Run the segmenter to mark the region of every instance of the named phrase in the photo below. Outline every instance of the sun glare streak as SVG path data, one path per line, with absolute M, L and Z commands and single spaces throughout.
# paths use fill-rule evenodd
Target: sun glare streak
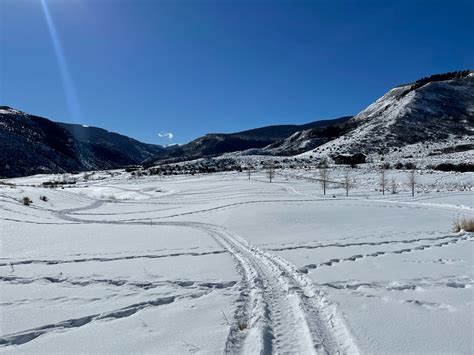
M 46 0 L 40 0 L 47 24 L 51 38 L 58 63 L 61 76 L 65 92 L 67 103 L 71 116 L 74 121 L 80 121 L 80 113 L 79 104 L 75 89 L 71 75 L 69 71 L 68 67 L 54 22 L 53 22 Z

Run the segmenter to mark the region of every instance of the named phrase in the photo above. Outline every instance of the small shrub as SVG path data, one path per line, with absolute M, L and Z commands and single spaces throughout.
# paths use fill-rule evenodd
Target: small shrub
M 394 167 L 395 169 L 399 170 L 403 169 L 404 166 L 403 163 L 399 162 L 397 162 Z
M 28 197 L 24 196 L 26 197 L 23 197 L 22 201 L 25 206 L 29 206 L 33 201 Z
M 397 185 L 395 180 L 393 179 L 392 178 L 391 185 L 391 192 L 392 194 L 396 194 L 398 193 L 397 189 Z
M 41 195 L 40 198 L 41 201 L 47 202 L 49 200 L 47 196 Z
M 467 232 L 474 232 L 474 218 L 470 218 L 462 217 L 464 218 L 459 218 L 454 221 L 453 226 L 453 231 L 455 232 L 459 232 L 463 230 Z
M 244 322 L 243 323 L 239 323 L 238 326 L 240 331 L 244 331 L 244 330 L 248 329 L 248 324 Z

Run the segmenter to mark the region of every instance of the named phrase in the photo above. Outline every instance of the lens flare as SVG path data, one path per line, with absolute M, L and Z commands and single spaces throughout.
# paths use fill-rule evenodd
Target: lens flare
M 68 67 L 55 25 L 52 19 L 46 0 L 40 0 L 49 31 L 56 56 L 65 92 L 68 107 L 71 117 L 75 121 L 80 121 L 80 109 L 74 85 Z

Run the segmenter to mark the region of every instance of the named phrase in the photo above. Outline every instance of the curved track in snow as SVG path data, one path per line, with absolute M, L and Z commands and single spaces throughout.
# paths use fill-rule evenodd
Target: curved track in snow
M 221 226 L 198 222 L 176 221 L 159 221 L 152 225 L 177 226 L 193 228 L 206 232 L 234 258 L 242 278 L 240 285 L 240 295 L 234 319 L 231 323 L 225 349 L 226 353 L 284 353 L 325 354 L 348 353 L 355 354 L 359 352 L 355 342 L 346 326 L 343 318 L 334 305 L 329 302 L 320 291 L 316 290 L 311 280 L 292 264 L 282 258 L 264 251 L 250 244 L 244 239 Z M 95 202 L 89 206 L 57 212 L 58 217 L 71 222 L 128 225 L 149 225 L 149 222 L 139 221 L 108 221 L 86 220 L 71 216 L 70 213 L 97 208 L 102 202 Z

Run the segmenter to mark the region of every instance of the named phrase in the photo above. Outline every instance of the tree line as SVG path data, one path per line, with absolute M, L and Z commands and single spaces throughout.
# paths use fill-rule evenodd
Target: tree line
M 436 74 L 426 77 L 424 77 L 420 79 L 415 82 L 411 89 L 413 90 L 418 88 L 430 82 L 441 81 L 456 79 L 459 79 L 467 77 L 471 71 L 469 70 L 465 70 L 463 71 L 457 71 L 449 72 L 441 74 Z

